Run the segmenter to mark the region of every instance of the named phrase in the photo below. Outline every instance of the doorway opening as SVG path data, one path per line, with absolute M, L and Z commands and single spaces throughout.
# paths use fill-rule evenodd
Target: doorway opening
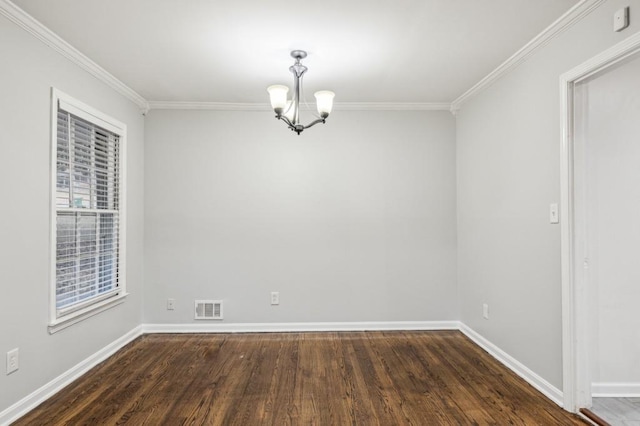
M 640 73 L 640 34 L 636 34 L 571 71 L 561 77 L 562 124 L 561 203 L 561 230 L 563 317 L 563 383 L 564 405 L 567 410 L 576 412 L 584 408 L 594 411 L 607 421 L 618 422 L 611 414 L 629 411 L 640 420 L 640 371 L 631 360 L 640 354 L 640 345 L 629 342 L 638 340 L 636 323 L 640 325 L 640 310 L 630 304 L 640 299 L 640 269 L 632 258 L 640 245 L 640 188 L 640 131 L 640 87 L 637 77 Z

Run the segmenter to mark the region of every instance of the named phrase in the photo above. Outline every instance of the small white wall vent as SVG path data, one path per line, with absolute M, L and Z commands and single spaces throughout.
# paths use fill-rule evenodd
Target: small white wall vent
M 195 320 L 218 319 L 223 319 L 223 311 L 222 300 L 195 300 Z

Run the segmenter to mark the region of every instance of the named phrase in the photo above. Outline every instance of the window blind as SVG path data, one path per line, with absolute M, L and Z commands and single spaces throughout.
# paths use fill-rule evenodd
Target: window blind
M 119 291 L 120 153 L 120 138 L 118 134 L 67 111 L 59 104 L 57 115 L 56 160 L 56 192 L 55 196 L 56 214 L 56 307 L 58 316 L 78 310 L 104 299 L 117 295 Z

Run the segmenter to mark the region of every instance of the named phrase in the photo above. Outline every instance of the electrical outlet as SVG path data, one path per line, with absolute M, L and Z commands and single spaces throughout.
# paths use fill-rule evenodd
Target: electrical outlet
M 167 300 L 167 310 L 174 310 L 175 308 L 175 299 L 170 298 L 168 299 Z
M 488 304 L 484 303 L 483 306 L 483 318 L 487 320 L 489 319 L 489 308 Z
M 271 305 L 279 305 L 279 292 L 271 292 Z
M 7 352 L 6 359 L 6 367 L 7 375 L 16 371 L 19 369 L 19 347 Z

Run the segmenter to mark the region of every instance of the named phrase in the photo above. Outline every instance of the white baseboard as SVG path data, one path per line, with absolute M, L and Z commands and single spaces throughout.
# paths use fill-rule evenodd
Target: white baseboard
M 142 324 L 143 333 L 242 333 L 265 332 L 316 332 L 339 331 L 386 331 L 435 330 L 458 330 L 461 325 L 458 321 L 400 321 L 396 322 L 328 322 L 278 323 L 216 323 L 212 322 L 187 324 Z
M 626 398 L 635 397 L 640 397 L 640 383 L 618 382 L 603 382 L 597 383 L 592 383 L 592 397 L 622 397 Z
M 563 407 L 563 392 L 535 373 L 523 364 L 508 354 L 491 342 L 461 322 L 460 331 L 495 358 L 542 393 L 548 398 L 561 407 Z
M 112 355 L 124 346 L 138 337 L 143 334 L 142 330 L 142 326 L 138 326 L 124 335 L 62 374 L 6 409 L 0 412 L 0 425 L 8 425 L 22 416 L 46 400 L 84 374 L 92 368 Z

